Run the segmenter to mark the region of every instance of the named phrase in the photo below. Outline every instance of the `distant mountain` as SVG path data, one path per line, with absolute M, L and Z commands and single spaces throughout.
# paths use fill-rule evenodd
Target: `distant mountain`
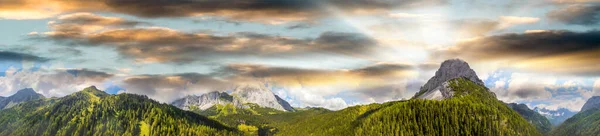
M 231 95 L 224 92 L 212 92 L 200 95 L 201 96 L 187 96 L 172 102 L 172 105 L 187 110 L 199 109 L 200 110 L 205 110 L 217 105 L 224 106 L 230 104 L 238 108 L 249 108 L 249 104 L 255 104 L 260 107 L 276 109 L 282 111 L 295 111 L 294 107 L 291 107 L 289 103 L 273 93 L 273 92 L 264 85 L 260 84 L 245 84 L 247 85 L 242 85 L 235 88 Z
M 549 134 L 559 136 L 585 136 L 600 135 L 600 107 L 596 107 L 598 99 L 598 97 L 591 97 L 583 106 L 587 108 L 582 108 L 582 111 L 581 111 L 565 121 L 550 132 Z
M 235 98 L 240 100 L 241 103 L 254 103 L 260 106 L 264 107 L 273 108 L 278 110 L 287 111 L 294 111 L 293 107 L 291 107 L 289 103 L 286 101 L 280 98 L 264 85 L 262 84 L 244 84 L 246 85 L 242 85 L 235 88 L 232 94 Z
M 552 128 L 552 125 L 549 120 L 545 117 L 539 114 L 539 113 L 528 108 L 528 106 L 524 104 L 510 103 L 506 105 L 518 113 L 530 123 L 534 125 L 538 131 L 542 132 L 540 133 L 545 133 L 549 132 Z
M 111 95 L 99 90 L 92 86 L 83 90 L 61 98 L 41 99 L 25 102 L 12 108 L 0 111 L 0 136 L 9 135 L 144 135 L 148 136 L 153 135 L 239 135 L 236 129 L 230 128 L 218 122 L 203 116 L 166 104 L 162 104 L 141 95 L 127 94 Z
M 434 77 L 430 78 L 426 84 L 422 86 L 419 92 L 417 92 L 413 98 L 433 100 L 440 100 L 450 98 L 456 93 L 449 88 L 450 85 L 448 81 L 452 79 L 460 78 L 464 78 L 469 80 L 479 85 L 484 86 L 483 82 L 470 67 L 467 63 L 459 59 L 450 59 L 452 60 L 447 60 L 442 63 L 439 69 L 435 73 Z
M 555 110 L 552 110 L 544 108 L 539 108 L 535 107 L 533 110 L 544 116 L 550 121 L 553 126 L 557 126 L 559 125 L 569 118 L 576 114 L 577 114 L 577 112 L 573 112 L 565 108 L 559 108 Z
M 589 99 L 588 100 L 582 107 L 580 111 L 580 112 L 584 112 L 583 111 L 595 108 L 600 108 L 600 96 L 594 96 Z
M 224 92 L 211 92 L 209 93 L 203 94 L 199 96 L 194 96 L 190 95 L 172 102 L 172 106 L 173 105 L 182 109 L 187 110 L 191 110 L 196 109 L 205 110 L 214 106 L 215 105 L 224 105 L 231 104 L 235 102 L 237 103 L 239 101 L 234 101 L 234 97 Z M 238 105 L 240 104 L 235 104 Z
M 279 128 L 278 135 L 362 135 L 482 135 L 541 135 L 535 127 L 513 110 L 497 99 L 495 95 L 486 88 L 464 61 L 455 59 L 444 62 L 434 77 L 433 77 L 412 100 L 389 102 L 382 104 L 373 104 L 350 107 L 342 110 L 315 115 L 296 122 L 289 123 Z
M 20 90 L 12 96 L 0 98 L 0 110 L 10 108 L 20 103 L 32 100 L 41 99 L 46 98 L 42 95 L 37 93 L 31 88 L 26 88 L 21 90 Z

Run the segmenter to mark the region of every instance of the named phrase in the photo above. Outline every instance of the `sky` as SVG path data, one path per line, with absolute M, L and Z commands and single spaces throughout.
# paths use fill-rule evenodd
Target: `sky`
M 323 107 L 336 110 L 355 105 L 410 99 L 429 78 L 433 76 L 442 61 L 457 58 L 467 61 L 489 88 L 504 102 L 524 103 L 531 107 L 553 109 L 564 108 L 577 112 L 589 97 L 600 95 L 600 0 L 517 0 L 495 1 L 460 0 L 206 0 L 108 0 L 98 1 L 76 0 L 0 0 L 0 86 L 0 96 L 9 96 L 24 88 L 32 88 L 47 97 L 61 97 L 93 85 L 109 93 L 130 93 L 146 95 L 153 99 L 167 103 L 187 95 L 198 95 L 214 91 L 230 91 L 239 84 L 264 83 L 275 93 L 297 107 Z

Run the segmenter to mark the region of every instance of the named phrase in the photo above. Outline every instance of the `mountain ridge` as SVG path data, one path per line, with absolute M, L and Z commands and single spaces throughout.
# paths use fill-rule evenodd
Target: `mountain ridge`
M 600 108 L 600 96 L 594 96 L 590 98 L 586 102 L 582 107 L 580 111 L 580 112 L 584 112 L 583 111 L 595 108 Z
M 451 59 L 443 61 L 439 68 L 436 72 L 435 75 L 428 80 L 412 98 L 422 99 L 437 100 L 447 99 L 453 97 L 455 93 L 449 86 L 451 86 L 448 81 L 453 79 L 460 78 L 464 78 L 473 82 L 481 86 L 485 87 L 483 82 L 477 75 L 473 69 L 471 69 L 468 63 L 460 59 Z M 492 93 L 494 96 L 496 95 Z
M 18 91 L 14 94 L 8 97 L 3 97 L 5 98 L 0 99 L 0 110 L 10 108 L 20 103 L 28 101 L 37 99 L 41 99 L 45 98 L 43 95 L 39 94 L 36 92 L 31 88 L 25 88 Z
M 205 110 L 212 107 L 216 105 L 226 105 L 231 104 L 238 108 L 250 108 L 246 103 L 252 103 L 265 108 L 271 108 L 282 111 L 296 111 L 289 103 L 273 93 L 273 92 L 264 85 L 258 84 L 247 84 L 243 85 L 237 86 L 231 94 L 225 92 L 221 92 L 215 91 L 207 93 L 197 96 L 193 95 L 189 95 L 185 97 L 175 100 L 171 104 L 182 109 L 189 110 L 192 108 L 197 108 L 201 110 Z
M 42 99 L 29 101 L 9 109 L 0 111 L 0 131 L 0 135 L 233 135 L 237 134 L 237 130 L 226 126 L 218 122 L 203 116 L 166 104 L 162 104 L 143 95 L 129 94 L 125 93 L 116 95 L 111 95 L 99 90 L 93 86 L 60 98 Z
M 553 126 L 557 126 L 559 125 L 569 118 L 576 114 L 578 113 L 576 112 L 570 111 L 569 109 L 563 108 L 559 108 L 555 110 L 545 109 L 547 108 L 541 108 L 535 107 L 533 110 L 544 116 L 550 121 Z
M 551 123 L 546 117 L 531 109 L 526 105 L 524 104 L 511 103 L 507 103 L 506 105 L 518 113 L 530 123 L 534 125 L 538 131 L 539 131 L 544 134 L 545 133 L 549 132 L 552 128 L 552 124 Z

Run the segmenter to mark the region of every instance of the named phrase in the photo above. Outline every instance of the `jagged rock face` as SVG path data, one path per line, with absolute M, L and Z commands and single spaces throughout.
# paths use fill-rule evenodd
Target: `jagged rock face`
M 280 96 L 275 95 L 276 98 L 278 103 L 287 111 L 295 111 L 295 109 L 286 101 L 279 97 Z
M 233 103 L 233 97 L 228 94 L 224 92 L 212 92 L 198 96 L 187 96 L 181 99 L 175 101 L 171 104 L 182 109 L 186 110 L 190 110 L 190 106 L 197 106 L 199 109 L 204 110 L 209 108 L 215 105 L 224 105 Z
M 459 78 L 465 78 L 475 83 L 483 86 L 484 84 L 482 80 L 478 78 L 474 70 L 472 70 L 468 64 L 462 60 L 458 59 L 450 59 L 452 60 L 447 60 L 443 62 L 438 70 L 432 78 L 428 80 L 428 81 L 425 85 L 421 87 L 420 91 L 416 94 L 415 98 L 424 99 L 436 100 L 440 100 L 444 99 L 451 98 L 454 94 L 451 88 L 450 89 L 448 81 L 452 79 Z
M 582 106 L 584 107 L 582 107 L 580 112 L 582 112 L 589 109 L 596 108 L 600 108 L 600 96 L 593 96 L 592 98 L 588 99 L 588 101 Z
M 262 107 L 266 107 L 284 111 L 292 111 L 287 109 L 294 109 L 287 104 L 288 107 L 285 107 L 279 102 L 283 100 L 281 99 L 277 99 L 277 96 L 273 94 L 273 92 L 264 85 L 260 84 L 245 84 L 247 85 L 242 85 L 235 88 L 232 94 L 233 95 L 243 103 L 253 103 L 257 104 Z M 287 103 L 286 101 L 284 104 Z
M 196 106 L 201 110 L 205 110 L 215 105 L 223 105 L 232 104 L 238 108 L 248 108 L 247 103 L 253 103 L 258 105 L 262 107 L 266 107 L 275 109 L 283 111 L 295 111 L 295 109 L 286 101 L 271 92 L 271 90 L 260 84 L 249 84 L 245 85 L 239 86 L 238 85 L 231 95 L 224 92 L 213 92 L 205 94 L 198 96 L 187 96 L 183 98 L 176 100 L 171 104 L 175 106 L 185 110 L 190 110 L 190 106 Z
M 425 99 L 434 100 L 441 100 L 445 99 L 450 98 L 454 95 L 454 91 L 449 87 L 449 82 L 447 81 L 445 82 L 443 82 L 442 85 L 437 87 L 431 91 L 428 91 L 423 94 L 417 98 Z
M 5 109 L 10 108 L 20 103 L 27 101 L 45 98 L 43 95 L 37 93 L 31 88 L 26 88 L 21 90 L 20 90 L 12 96 L 4 98 L 5 99 L 0 99 L 0 109 Z

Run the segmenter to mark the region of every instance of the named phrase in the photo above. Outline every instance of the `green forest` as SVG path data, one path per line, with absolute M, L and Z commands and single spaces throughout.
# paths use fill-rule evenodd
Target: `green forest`
M 578 113 L 572 117 L 568 119 L 560 125 L 551 131 L 549 134 L 555 136 L 589 136 L 600 135 L 600 109 L 596 108 L 595 109 L 591 109 Z
M 228 127 L 218 122 L 197 114 L 190 112 L 181 110 L 173 106 L 159 103 L 150 99 L 145 96 L 129 94 L 110 95 L 98 90 L 94 87 L 90 87 L 76 93 L 61 98 L 49 99 L 41 99 L 21 104 L 9 109 L 0 111 L 0 131 L 0 135 L 11 136 L 16 136 L 20 135 L 27 136 L 51 136 L 58 135 L 62 136 L 85 135 L 95 135 L 99 136 L 114 135 L 121 135 L 125 136 L 134 135 L 147 135 L 151 136 L 158 135 L 165 136 L 172 135 L 238 135 L 237 129 Z
M 518 113 L 529 122 L 533 124 L 536 128 L 537 130 L 543 134 L 545 134 L 551 130 L 552 129 L 552 125 L 549 120 L 545 117 L 534 111 L 530 109 L 524 104 L 521 104 L 511 103 L 506 105 L 508 105 L 508 106 Z
M 406 101 L 402 101 L 351 107 L 343 110 L 310 117 L 302 121 L 296 122 L 282 128 L 278 135 L 541 135 L 537 130 L 517 113 L 498 100 L 484 87 L 476 84 L 466 79 L 460 78 L 451 80 L 451 86 L 457 93 L 454 98 L 438 101 L 413 99 Z

